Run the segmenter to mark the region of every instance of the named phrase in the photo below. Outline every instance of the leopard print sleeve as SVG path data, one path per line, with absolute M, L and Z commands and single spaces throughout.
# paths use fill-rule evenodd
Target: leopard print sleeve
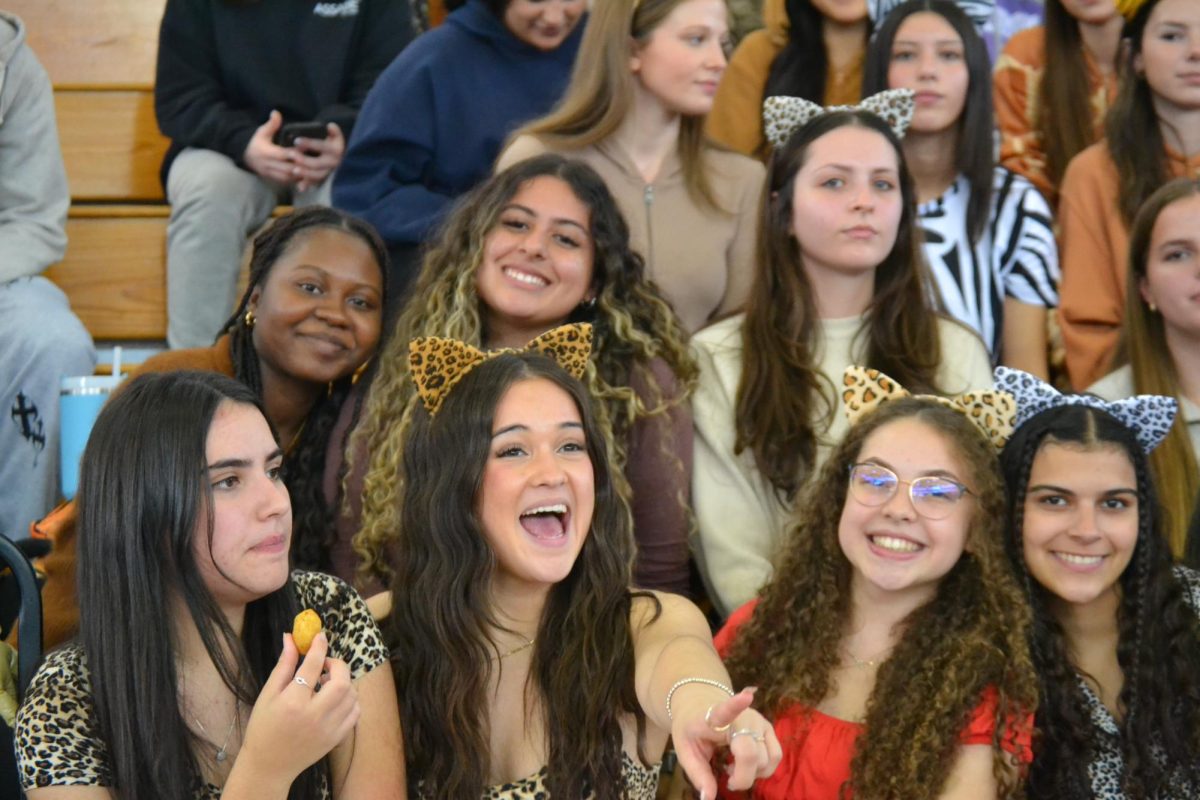
M 95 721 L 89 674 L 79 646 L 69 646 L 50 653 L 31 682 L 17 716 L 14 737 L 22 788 L 28 790 L 51 786 L 112 786 L 113 778 L 106 745 L 101 739 Z
M 291 575 L 302 607 L 314 609 L 320 616 L 330 641 L 330 656 L 344 661 L 349 667 L 352 679 L 356 680 L 389 659 L 377 625 L 359 594 L 341 579 L 325 574 L 297 570 Z

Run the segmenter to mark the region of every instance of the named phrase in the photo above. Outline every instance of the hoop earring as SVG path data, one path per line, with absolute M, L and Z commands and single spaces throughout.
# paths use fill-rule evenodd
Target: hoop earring
M 244 326 L 248 329 L 253 329 L 256 322 L 256 318 L 252 309 L 248 309 L 243 318 Z

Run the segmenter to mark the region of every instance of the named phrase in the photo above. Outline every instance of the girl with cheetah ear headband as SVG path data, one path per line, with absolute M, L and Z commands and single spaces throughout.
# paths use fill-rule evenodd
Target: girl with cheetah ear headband
M 1151 395 L 1110 402 L 1088 395 L 1062 395 L 1033 376 L 1001 367 L 996 369 L 996 385 L 1014 394 L 1019 408 L 1015 432 L 1000 457 L 1008 492 L 1006 549 L 1035 617 L 1029 642 L 1043 692 L 1036 725 L 1042 734 L 1029 781 L 1030 798 L 1059 798 L 1196 797 L 1200 787 L 1200 574 L 1174 564 L 1160 526 L 1160 509 L 1147 456 L 1164 438 L 1177 412 L 1176 399 Z

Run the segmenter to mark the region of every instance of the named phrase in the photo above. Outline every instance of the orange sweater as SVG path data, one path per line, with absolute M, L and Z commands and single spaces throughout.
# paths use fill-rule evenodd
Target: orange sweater
M 764 0 L 763 11 L 764 28 L 747 35 L 734 52 L 718 88 L 713 107 L 707 119 L 706 132 L 715 141 L 737 152 L 762 159 L 767 155 L 768 149 L 763 130 L 762 109 L 766 85 L 773 62 L 788 41 L 789 22 L 784 0 Z M 826 80 L 824 105 L 856 104 L 860 100 L 865 50 L 848 69 L 840 73 L 830 70 Z
M 1119 179 L 1105 140 L 1101 140 L 1080 153 L 1069 165 L 1063 180 L 1059 211 L 1060 233 L 1059 250 L 1062 270 L 1060 320 L 1070 382 L 1077 391 L 1082 391 L 1106 374 L 1117 343 L 1123 318 L 1128 260 L 1129 234 L 1118 207 Z M 1197 174 L 1200 170 L 1200 153 L 1188 160 L 1168 147 L 1169 166 L 1172 177 Z
M 1046 171 L 1046 155 L 1038 128 L 1041 99 L 1041 82 L 1045 64 L 1045 42 L 1044 27 L 1039 26 L 1016 33 L 1008 42 L 997 60 L 994 73 L 994 101 L 998 127 L 1001 133 L 1001 164 L 1030 180 L 1053 206 L 1057 203 L 1058 187 L 1052 185 Z M 1117 80 L 1115 71 L 1104 77 L 1085 48 L 1084 54 L 1087 70 L 1094 137 L 1093 141 L 1102 137 L 1104 116 L 1116 92 Z

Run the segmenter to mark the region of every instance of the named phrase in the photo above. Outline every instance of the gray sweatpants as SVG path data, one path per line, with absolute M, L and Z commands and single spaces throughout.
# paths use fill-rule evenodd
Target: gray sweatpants
M 263 225 L 278 203 L 290 200 L 297 206 L 330 204 L 331 181 L 299 193 L 240 168 L 225 155 L 210 150 L 189 148 L 181 152 L 172 163 L 167 179 L 167 195 L 172 207 L 167 232 L 167 265 L 168 345 L 172 348 L 209 347 L 236 304 L 239 272 L 247 238 Z
M 5 414 L 0 419 L 0 533 L 15 539 L 28 535 L 29 524 L 52 510 L 59 497 L 58 475 L 59 459 L 59 389 L 61 376 L 92 375 L 95 365 L 95 353 L 89 333 L 73 313 L 63 292 L 45 277 L 37 276 L 0 284 L 0 396 Z

